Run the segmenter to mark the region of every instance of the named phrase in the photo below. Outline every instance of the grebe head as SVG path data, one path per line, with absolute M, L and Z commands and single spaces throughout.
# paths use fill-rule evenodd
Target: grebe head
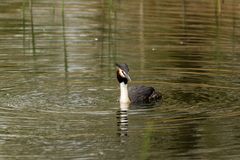
M 119 82 L 120 83 L 124 82 L 124 84 L 127 84 L 129 80 L 130 82 L 131 80 L 131 79 L 129 75 L 129 69 L 127 64 L 116 64 L 117 70 L 117 78 Z

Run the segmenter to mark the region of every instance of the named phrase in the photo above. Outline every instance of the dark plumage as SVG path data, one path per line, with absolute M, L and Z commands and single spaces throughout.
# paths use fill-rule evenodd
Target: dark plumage
M 128 95 L 131 104 L 150 104 L 158 101 L 162 99 L 162 96 L 160 92 L 154 91 L 156 90 L 152 87 L 142 86 L 132 86 L 127 89 L 127 93 L 124 92 L 123 95 Z M 117 73 L 117 78 L 120 84 L 122 84 L 124 83 L 124 86 L 127 87 L 127 83 L 131 80 L 129 74 L 129 69 L 127 64 L 116 64 L 117 68 L 118 68 Z M 122 93 L 122 91 L 124 91 L 125 90 L 120 88 Z M 123 87 L 121 85 L 119 86 Z M 120 98 L 121 100 L 121 97 Z
M 141 86 L 133 86 L 128 88 L 128 94 L 130 95 L 128 95 L 132 104 L 147 103 L 151 103 L 159 101 L 162 97 L 162 96 L 158 91 L 157 93 L 153 87 Z

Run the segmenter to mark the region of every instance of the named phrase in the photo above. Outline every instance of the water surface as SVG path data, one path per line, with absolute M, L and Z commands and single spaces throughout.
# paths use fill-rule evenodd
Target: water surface
M 223 1 L 219 0 L 211 1 L 203 0 L 198 2 L 185 0 L 179 1 L 164 0 L 160 1 L 153 0 L 149 1 L 105 1 L 89 0 L 51 1 L 15 0 L 9 1 L 3 0 L 0 5 L 0 142 L 0 159 L 7 159 L 240 159 L 240 127 L 239 123 L 240 107 L 240 56 L 239 51 L 240 3 L 235 0 Z M 115 62 L 129 64 L 132 81 L 129 85 L 140 84 L 152 86 L 161 91 L 164 97 L 162 104 L 159 103 L 149 109 L 132 109 L 128 111 L 121 111 L 118 103 L 119 89 L 115 74 Z

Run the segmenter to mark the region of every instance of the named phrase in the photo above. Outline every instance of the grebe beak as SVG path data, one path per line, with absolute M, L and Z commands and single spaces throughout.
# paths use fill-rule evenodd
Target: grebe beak
M 129 75 L 130 74 L 128 74 L 124 72 L 125 77 L 130 81 L 131 81 L 131 79 Z

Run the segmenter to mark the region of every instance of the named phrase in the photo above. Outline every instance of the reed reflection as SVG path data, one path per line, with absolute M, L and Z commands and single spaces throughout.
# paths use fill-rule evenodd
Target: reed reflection
M 34 24 L 33 9 L 33 4 L 32 0 L 30 0 L 29 3 L 30 13 L 30 17 L 31 29 L 32 43 L 32 48 L 33 56 L 35 59 L 36 51 L 36 46 L 35 33 Z

